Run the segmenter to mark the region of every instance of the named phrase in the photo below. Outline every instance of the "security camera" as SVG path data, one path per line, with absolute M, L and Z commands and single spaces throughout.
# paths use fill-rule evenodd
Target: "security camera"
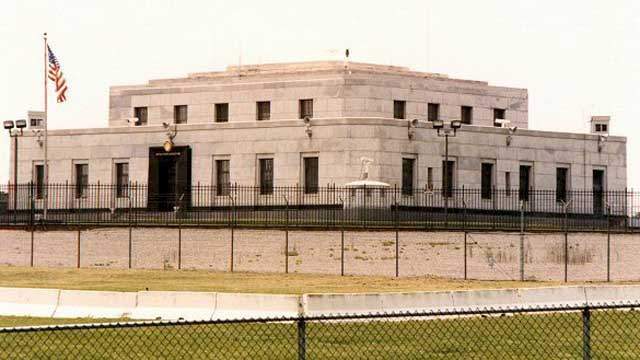
M 311 122 L 311 118 L 308 116 L 306 116 L 302 119 L 305 124 L 305 132 L 307 136 L 307 137 L 311 138 L 312 136 Z
M 409 126 L 414 127 L 416 127 L 419 121 L 418 119 L 414 119 L 410 121 L 409 122 Z
M 164 128 L 167 128 L 171 125 L 165 122 L 163 122 L 162 125 Z
M 518 127 L 516 126 L 512 127 L 507 128 L 509 129 L 509 133 L 512 134 L 513 134 L 517 131 Z
M 308 116 L 306 116 L 302 119 L 305 124 L 309 124 L 311 122 L 311 118 Z

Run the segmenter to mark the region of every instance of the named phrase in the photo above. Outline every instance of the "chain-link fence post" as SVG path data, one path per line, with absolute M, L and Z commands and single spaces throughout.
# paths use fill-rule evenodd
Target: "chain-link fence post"
M 571 201 L 570 199 L 568 202 L 562 201 L 562 203 L 564 214 L 564 225 L 563 223 L 564 231 L 564 283 L 568 282 L 568 208 Z
M 524 223 L 524 201 L 521 201 L 520 232 L 520 281 L 524 281 L 525 279 L 525 273 L 524 268 L 525 262 L 525 258 L 524 241 L 525 235 L 524 230 L 525 232 Z
M 230 193 L 229 197 L 231 204 L 231 211 L 229 214 L 229 225 L 231 234 L 230 245 L 230 272 L 234 272 L 234 226 L 235 204 L 235 200 L 231 194 Z
M 306 325 L 304 317 L 300 317 L 297 322 L 298 344 L 298 360 L 305 360 L 306 358 Z
M 344 202 L 343 198 L 341 196 L 339 197 L 341 204 L 342 211 L 341 222 L 341 243 L 340 248 L 341 256 L 340 254 L 341 267 L 341 271 L 340 269 L 341 276 L 344 276 L 344 264 L 345 266 L 344 259 L 345 250 L 344 239 L 344 234 L 345 230 L 344 229 L 345 223 L 344 219 L 345 215 Z
M 611 221 L 610 217 L 611 211 L 611 206 L 608 202 L 606 205 L 607 213 L 607 282 L 611 282 L 610 274 L 611 252 Z
M 285 209 L 286 213 L 285 224 L 285 274 L 289 274 L 289 203 L 288 199 L 286 195 L 282 195 L 285 202 Z
M 396 199 L 395 204 L 395 217 L 394 215 L 395 223 L 395 277 L 399 277 L 399 218 L 398 209 L 399 205 Z
M 582 314 L 582 318 L 583 332 L 582 336 L 583 340 L 583 360 L 590 360 L 591 358 L 591 316 L 589 308 L 588 307 L 583 309 Z

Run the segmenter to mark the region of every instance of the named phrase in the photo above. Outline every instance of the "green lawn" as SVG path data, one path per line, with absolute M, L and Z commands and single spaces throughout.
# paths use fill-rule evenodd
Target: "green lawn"
M 306 325 L 307 359 L 314 359 L 513 359 L 582 359 L 582 318 L 580 313 L 566 313 L 504 316 L 449 318 L 426 321 L 415 321 L 311 322 Z M 109 329 L 90 329 L 0 334 L 0 358 L 76 358 L 107 359 L 123 358 L 168 359 L 297 359 L 297 327 L 295 323 L 239 323 L 235 324 L 209 324 Z M 634 312 L 593 312 L 591 319 L 591 347 L 593 358 L 627 359 L 640 357 L 640 313 Z

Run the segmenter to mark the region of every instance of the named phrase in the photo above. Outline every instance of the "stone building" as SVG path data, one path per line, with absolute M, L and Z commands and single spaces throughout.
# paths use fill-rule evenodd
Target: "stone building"
M 444 141 L 432 127 L 431 121 L 460 119 L 463 124 L 456 137 L 449 138 L 450 187 L 481 188 L 514 188 L 525 187 L 560 191 L 622 189 L 626 188 L 626 137 L 603 136 L 602 126 L 593 125 L 591 134 L 528 130 L 528 94 L 526 89 L 491 86 L 487 82 L 455 79 L 442 74 L 417 72 L 403 67 L 334 61 L 230 66 L 224 71 L 191 74 L 184 78 L 153 80 L 144 85 L 117 86 L 110 88 L 109 121 L 106 128 L 55 130 L 49 132 L 50 183 L 84 183 L 121 184 L 132 182 L 147 184 L 157 193 L 175 193 L 187 184 L 216 185 L 236 184 L 258 186 L 267 191 L 271 187 L 296 185 L 308 189 L 329 184 L 340 186 L 360 178 L 361 158 L 370 158 L 369 177 L 404 189 L 443 188 Z M 28 131 L 20 140 L 18 182 L 42 182 L 43 149 L 41 135 Z M 608 135 L 608 117 L 594 117 L 594 123 L 605 122 Z M 500 127 L 503 119 L 509 121 L 509 128 Z M 163 148 L 169 140 L 172 148 Z

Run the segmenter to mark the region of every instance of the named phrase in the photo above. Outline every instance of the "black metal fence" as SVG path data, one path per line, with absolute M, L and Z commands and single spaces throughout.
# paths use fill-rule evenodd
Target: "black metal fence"
M 203 185 L 186 187 L 176 194 L 160 194 L 146 185 L 132 184 L 122 186 L 99 184 L 79 186 L 75 184 L 52 184 L 47 187 L 24 184 L 0 186 L 0 225 L 30 225 L 42 223 L 70 225 L 204 225 L 270 227 L 350 227 L 473 230 L 479 229 L 502 230 L 565 230 L 574 231 L 597 230 L 626 231 L 640 230 L 640 194 L 628 190 L 595 192 L 591 191 L 568 191 L 560 194 L 554 190 L 520 189 L 475 189 L 463 188 L 444 191 L 440 189 L 409 189 L 377 187 L 340 187 L 330 186 L 307 189 L 298 186 L 266 188 L 234 185 L 226 187 Z M 45 217 L 45 198 L 47 198 L 47 213 Z
M 190 322 L 183 321 L 173 322 L 108 323 L 89 325 L 69 325 L 19 328 L 0 328 L 0 358 L 7 359 L 63 358 L 68 359 L 90 358 L 111 359 L 137 358 L 152 359 L 418 359 L 560 359 L 627 359 L 640 357 L 640 313 L 635 310 L 640 304 L 579 306 L 562 306 L 531 309 L 497 309 L 444 311 L 409 313 L 357 315 Z

